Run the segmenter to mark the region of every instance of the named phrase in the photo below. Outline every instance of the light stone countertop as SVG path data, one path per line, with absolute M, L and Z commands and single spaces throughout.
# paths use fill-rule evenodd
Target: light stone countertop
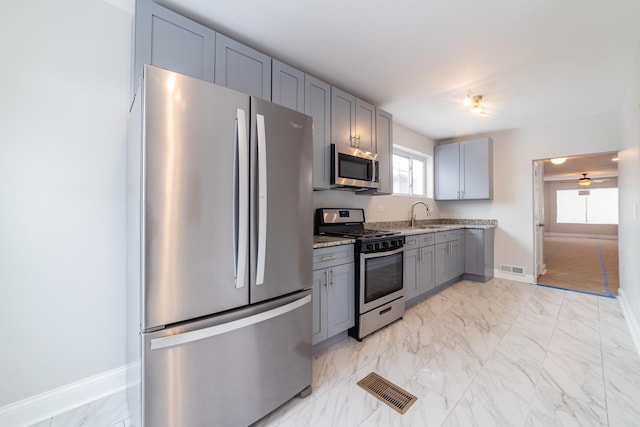
M 326 247 L 337 246 L 342 245 L 351 244 L 355 243 L 355 239 L 351 238 L 331 236 L 317 235 L 313 235 L 313 247 L 314 249 Z
M 446 231 L 458 229 L 489 229 L 497 227 L 497 221 L 493 220 L 445 220 L 447 223 L 434 222 L 435 220 L 424 220 L 417 221 L 417 225 L 413 228 L 410 227 L 408 221 L 387 222 L 375 223 L 366 223 L 365 228 L 396 231 L 405 236 Z M 319 235 L 314 235 L 314 242 L 313 247 L 314 249 L 355 243 L 355 239 L 351 238 Z

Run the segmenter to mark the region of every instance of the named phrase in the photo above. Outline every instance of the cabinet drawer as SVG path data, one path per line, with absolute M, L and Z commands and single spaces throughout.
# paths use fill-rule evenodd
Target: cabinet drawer
M 426 246 L 430 246 L 434 245 L 434 233 L 426 233 L 428 234 L 410 235 L 405 237 L 405 243 L 404 247 L 408 250 Z
M 420 235 L 420 240 L 419 242 L 421 247 L 434 245 L 435 241 L 435 238 L 434 233 L 428 233 L 430 234 L 426 234 Z
M 313 249 L 313 269 L 315 270 L 338 265 L 350 262 L 354 262 L 354 253 L 353 244 L 344 245 Z
M 456 230 L 447 231 L 439 232 L 435 233 L 435 242 L 436 244 L 448 242 L 458 240 L 462 237 L 464 230 L 462 229 L 458 229 Z

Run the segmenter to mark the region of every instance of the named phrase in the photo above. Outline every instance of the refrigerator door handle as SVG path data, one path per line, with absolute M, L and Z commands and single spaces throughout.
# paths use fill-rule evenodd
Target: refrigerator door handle
M 295 310 L 311 302 L 311 294 L 304 297 L 279 307 L 253 315 L 225 323 L 193 331 L 152 339 L 150 341 L 150 350 L 157 350 L 184 344 L 212 337 L 250 326 Z
M 246 283 L 246 276 L 248 256 L 248 244 L 249 240 L 248 231 L 249 221 L 248 217 L 249 213 L 249 155 L 248 140 L 246 122 L 246 112 L 242 109 L 238 108 L 236 114 L 236 138 L 238 158 L 238 172 L 237 177 L 234 173 L 234 183 L 236 187 L 234 193 L 238 199 L 238 212 L 235 213 L 236 227 L 234 239 L 235 255 L 235 287 L 240 288 L 244 287 Z
M 266 146 L 266 141 L 265 120 L 264 115 L 256 114 L 257 126 L 257 140 L 258 162 L 258 222 L 257 226 L 258 230 L 257 263 L 256 270 L 256 285 L 262 285 L 264 281 L 265 262 L 266 250 L 267 214 L 267 169 Z

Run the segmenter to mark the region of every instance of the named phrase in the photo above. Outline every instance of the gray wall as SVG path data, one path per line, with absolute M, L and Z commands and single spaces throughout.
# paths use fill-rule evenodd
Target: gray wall
M 502 264 L 525 267 L 525 275 L 524 280 L 533 281 L 534 238 L 533 215 L 533 160 L 558 157 L 568 152 L 576 155 L 618 151 L 621 143 L 620 130 L 617 113 L 613 112 L 554 123 L 545 124 L 528 128 L 492 133 L 493 145 L 494 187 L 494 199 L 490 201 L 437 202 L 441 217 L 466 218 L 485 218 L 498 220 L 498 226 L 495 237 L 495 266 Z
M 2 69 L 0 81 L 0 193 L 2 197 L 0 220 L 0 332 L 3 341 L 0 356 L 0 407 L 124 365 L 125 273 L 125 137 L 129 95 L 131 13 L 99 0 L 28 0 L 0 2 Z
M 593 183 L 588 187 L 581 187 L 576 180 L 570 182 L 550 181 L 545 182 L 545 188 L 544 192 L 545 202 L 545 232 L 569 234 L 591 235 L 618 236 L 618 226 L 610 224 L 573 224 L 557 223 L 557 199 L 556 194 L 558 190 L 576 189 L 581 190 L 599 188 L 617 188 L 617 178 L 611 178 L 606 181 L 601 183 Z

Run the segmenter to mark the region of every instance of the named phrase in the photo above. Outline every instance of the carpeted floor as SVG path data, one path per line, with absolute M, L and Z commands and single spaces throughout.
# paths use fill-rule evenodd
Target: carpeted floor
M 544 237 L 544 254 L 547 273 L 538 277 L 538 284 L 609 296 L 617 296 L 619 285 L 618 262 L 618 241 L 609 239 L 557 237 Z

